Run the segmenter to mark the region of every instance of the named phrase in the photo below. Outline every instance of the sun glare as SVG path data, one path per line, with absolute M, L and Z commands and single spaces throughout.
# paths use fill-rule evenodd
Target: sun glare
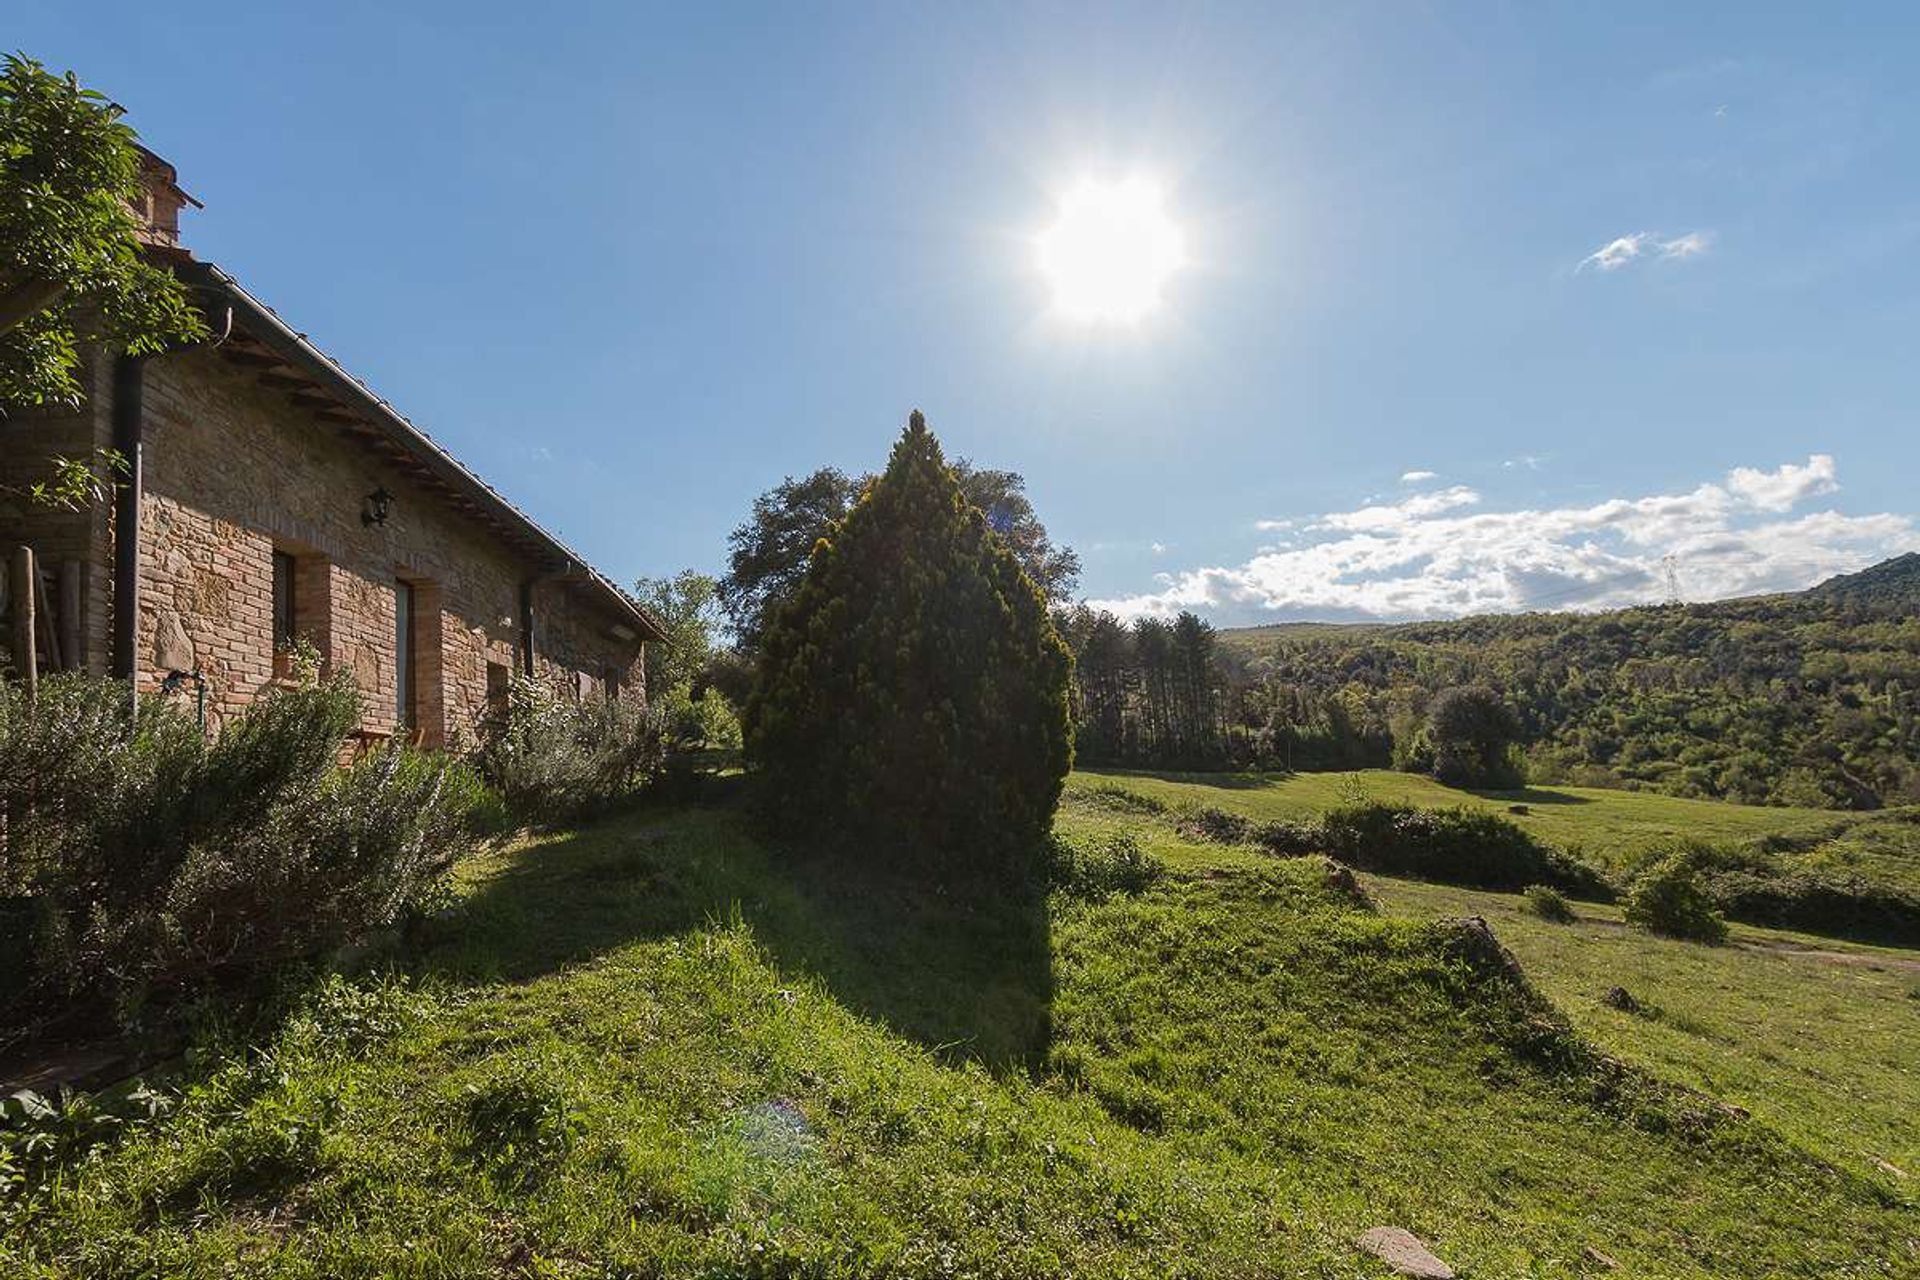
M 1085 181 L 1068 191 L 1058 203 L 1056 220 L 1036 241 L 1036 261 L 1051 290 L 1054 309 L 1070 319 L 1097 323 L 1135 323 L 1157 308 L 1167 281 L 1186 262 L 1183 236 L 1166 212 L 1162 189 L 1146 179 L 1136 177 L 1114 182 Z

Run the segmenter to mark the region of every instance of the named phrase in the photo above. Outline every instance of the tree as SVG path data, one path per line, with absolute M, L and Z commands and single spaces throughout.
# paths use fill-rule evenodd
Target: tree
M 967 501 L 986 515 L 989 524 L 1002 538 L 1053 607 L 1066 604 L 1078 584 L 1080 561 L 1072 547 L 1054 545 L 1025 491 L 1026 481 L 1014 471 L 980 468 L 964 457 L 953 464 L 951 469 Z
M 1519 722 L 1513 710 L 1495 691 L 1482 685 L 1447 689 L 1435 698 L 1428 712 L 1427 734 L 1434 753 L 1434 777 L 1450 786 L 1491 788 L 1515 786 L 1521 781 L 1513 752 L 1519 735 Z
M 0 405 L 78 404 L 82 390 L 76 376 L 82 346 L 101 341 L 135 356 L 204 337 L 204 327 L 178 280 L 143 256 L 131 202 L 141 195 L 141 164 L 134 131 L 119 120 L 121 110 L 95 91 L 83 89 L 72 75 L 56 76 L 25 56 L 11 55 L 0 66 Z
M 717 580 L 691 569 L 665 579 L 641 578 L 636 583 L 636 596 L 662 623 L 666 638 L 649 648 L 646 672 L 648 704 L 659 712 L 668 730 L 668 745 L 678 759 L 688 752 L 714 748 L 730 750 L 739 746 L 739 731 L 733 703 L 713 672 L 726 667 L 730 656 L 716 644 L 723 620 L 717 597 Z
M 671 578 L 640 578 L 635 585 L 636 598 L 663 623 L 666 639 L 649 647 L 646 679 L 649 701 L 658 701 L 674 688 L 692 689 L 714 658 L 721 619 L 717 596 L 718 586 L 715 578 L 688 568 Z
M 969 504 L 918 411 L 893 449 L 887 469 L 819 543 L 800 587 L 766 630 L 757 684 L 746 713 L 747 752 L 768 811 L 786 831 L 856 843 L 873 858 L 973 875 L 1006 875 L 1031 853 L 1048 829 L 1071 759 L 1070 656 L 1052 625 L 1042 594 L 980 511 Z
M 720 598 L 740 646 L 750 655 L 757 652 L 763 631 L 775 608 L 793 595 L 804 575 L 815 544 L 848 513 L 874 476 L 850 477 L 836 468 L 824 467 L 798 480 L 790 477 L 754 500 L 750 517 L 729 535 L 729 568 L 719 585 Z M 1079 559 L 1071 547 L 1055 546 L 1026 495 L 1024 478 L 1016 472 L 978 468 L 963 458 L 949 467 L 967 502 L 981 511 L 1052 605 L 1063 605 L 1078 583 Z
M 816 543 L 848 513 L 862 486 L 834 467 L 824 467 L 796 481 L 792 476 L 754 500 L 750 517 L 729 535 L 729 569 L 719 583 L 719 598 L 742 649 L 757 651 L 763 630 L 776 605 L 791 597 L 805 574 Z

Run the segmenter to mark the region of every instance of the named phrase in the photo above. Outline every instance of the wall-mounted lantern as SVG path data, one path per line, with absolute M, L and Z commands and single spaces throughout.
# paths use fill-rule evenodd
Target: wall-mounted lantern
M 383 486 L 364 496 L 361 515 L 363 526 L 383 526 L 388 519 L 394 497 Z

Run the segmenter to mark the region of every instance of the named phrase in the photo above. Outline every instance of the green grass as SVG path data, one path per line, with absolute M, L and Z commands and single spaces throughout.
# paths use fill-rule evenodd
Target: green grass
M 1623 928 L 1617 907 L 1578 902 L 1572 925 L 1541 920 L 1518 896 L 1369 877 L 1365 880 L 1386 911 L 1424 918 L 1483 916 L 1521 962 L 1533 983 L 1595 1044 L 1651 1068 L 1663 1077 L 1735 1103 L 1822 1157 L 1871 1176 L 1879 1159 L 1920 1175 L 1920 952 L 1880 948 L 1734 924 L 1727 946 L 1710 947 L 1657 938 Z M 1600 998 L 1613 986 L 1624 986 L 1644 1007 L 1638 1014 L 1614 1010 Z
M 1640 792 L 1563 786 L 1532 787 L 1510 792 L 1467 792 L 1443 786 L 1428 777 L 1385 770 L 1281 775 L 1149 773 L 1091 769 L 1073 774 L 1068 789 L 1088 792 L 1117 786 L 1172 806 L 1205 804 L 1258 819 L 1306 818 L 1361 800 L 1378 800 L 1428 808 L 1468 807 L 1503 814 L 1551 845 L 1608 867 L 1628 865 L 1650 848 L 1679 836 L 1719 843 L 1741 843 L 1771 837 L 1830 848 L 1832 843 L 1855 849 L 1854 863 L 1920 882 L 1920 830 L 1913 810 L 1854 815 L 1825 810 L 1741 805 Z M 1516 803 L 1528 807 L 1523 816 L 1509 812 Z
M 1146 893 L 1094 902 L 1013 895 L 967 910 L 935 889 L 775 858 L 724 810 L 624 818 L 494 855 L 465 868 L 465 896 L 407 956 L 404 979 L 325 983 L 257 1050 L 235 1045 L 187 1072 L 178 1109 L 71 1163 L 41 1199 L 7 1201 L 0 1275 L 809 1276 L 895 1275 L 1384 1276 L 1350 1239 L 1380 1222 L 1409 1226 L 1469 1276 L 1592 1274 L 1591 1248 L 1638 1276 L 1881 1276 L 1913 1271 L 1920 1222 L 1909 1186 L 1815 1141 L 1822 1124 L 1729 1119 L 1717 1103 L 1611 1067 L 1457 925 L 1372 913 L 1329 881 L 1327 864 L 1186 843 L 1155 817 L 1079 800 L 1061 815 L 1069 839 L 1130 829 L 1172 869 Z M 1660 1049 L 1690 1006 L 1634 977 L 1674 1012 L 1616 1041 L 1576 996 L 1591 980 L 1546 958 L 1544 984 L 1600 1043 L 1686 1074 L 1688 1041 Z M 1744 1029 L 1747 1038 L 1794 1026 L 1834 1051 L 1859 1028 L 1808 1022 Z M 1404 903 L 1416 917 L 1457 911 L 1416 887 Z M 1899 1100 L 1889 1076 L 1864 1111 Z M 1912 1032 L 1896 1019 L 1877 1045 Z

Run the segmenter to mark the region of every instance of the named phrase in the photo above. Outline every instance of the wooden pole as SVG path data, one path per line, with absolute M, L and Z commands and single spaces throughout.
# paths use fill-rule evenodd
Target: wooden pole
M 11 584 L 14 664 L 24 684 L 30 704 L 37 696 L 37 656 L 35 614 L 36 604 L 36 573 L 34 553 L 30 547 L 20 546 L 13 552 L 11 568 Z

